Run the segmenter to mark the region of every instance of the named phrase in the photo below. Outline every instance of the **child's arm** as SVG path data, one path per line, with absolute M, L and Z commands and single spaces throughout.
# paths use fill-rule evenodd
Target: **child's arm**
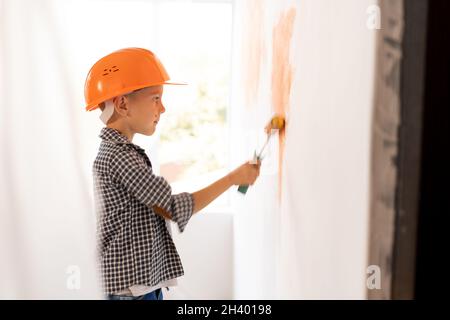
M 171 185 L 162 177 L 154 175 L 151 169 L 138 156 L 124 148 L 112 156 L 110 171 L 112 181 L 122 186 L 142 203 L 147 205 L 152 208 L 154 212 L 166 219 L 169 219 L 177 223 L 181 232 L 182 232 L 192 214 L 199 211 L 206 206 L 234 184 L 245 184 L 249 185 L 253 184 L 259 174 L 260 163 L 254 165 L 247 163 L 242 165 L 230 173 L 226 176 L 207 187 L 192 194 L 186 192 L 176 195 L 172 195 Z
M 259 174 L 260 162 L 256 164 L 245 163 L 235 170 L 208 186 L 196 192 L 192 193 L 194 205 L 193 213 L 196 213 L 205 207 L 227 190 L 234 185 L 242 185 L 240 184 L 252 185 L 255 181 Z M 159 207 L 153 206 L 155 212 L 167 219 L 171 219 L 171 214 Z
M 196 192 L 192 193 L 193 201 L 194 205 L 193 209 L 192 214 L 196 213 L 205 207 L 224 192 L 233 185 L 231 180 L 230 173 L 207 187 Z M 165 210 L 157 206 L 152 206 L 154 212 L 159 215 L 166 219 L 173 220 L 171 214 Z
M 232 179 L 231 173 L 213 183 L 207 187 L 200 190 L 192 194 L 194 199 L 194 206 L 193 213 L 196 213 L 205 207 L 214 200 L 227 190 L 234 184 Z
M 232 180 L 229 174 L 224 177 L 218 180 L 207 187 L 200 190 L 196 192 L 192 193 L 194 205 L 192 214 L 196 213 L 205 207 L 224 192 L 233 185 Z M 157 206 L 153 206 L 153 210 L 159 215 L 166 219 L 172 220 L 171 214 L 161 208 Z
M 150 206 L 154 205 L 164 209 L 164 213 L 170 211 L 173 200 L 171 187 L 167 181 L 162 177 L 154 175 L 151 169 L 133 152 L 129 152 L 127 148 L 123 148 L 112 157 L 110 167 L 110 174 L 113 182 L 122 186 L 132 195 L 142 203 Z M 156 213 L 162 215 L 161 211 Z M 164 218 L 170 218 L 168 216 Z

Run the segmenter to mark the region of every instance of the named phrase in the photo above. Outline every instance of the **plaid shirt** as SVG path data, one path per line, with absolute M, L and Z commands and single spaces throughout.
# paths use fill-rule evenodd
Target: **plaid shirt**
M 97 216 L 97 228 L 98 248 L 103 286 L 105 294 L 112 294 L 135 285 L 154 286 L 161 282 L 184 275 L 181 261 L 166 225 L 165 219 L 154 212 L 152 208 L 154 204 L 172 214 L 172 220 L 178 224 L 179 230 L 183 231 L 193 212 L 193 198 L 191 194 L 187 193 L 172 195 L 171 188 L 167 181 L 162 177 L 153 174 L 151 163 L 144 150 L 131 142 L 115 129 L 104 127 L 99 134 L 102 139 L 98 154 L 93 164 L 94 186 L 94 193 Z

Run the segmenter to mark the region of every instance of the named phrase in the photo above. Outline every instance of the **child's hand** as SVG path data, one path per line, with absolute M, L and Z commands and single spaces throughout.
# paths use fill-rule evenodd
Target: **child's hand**
M 255 181 L 259 175 L 260 171 L 261 162 L 258 160 L 255 165 L 248 162 L 240 166 L 236 169 L 230 173 L 230 177 L 233 184 L 236 185 L 253 185 Z

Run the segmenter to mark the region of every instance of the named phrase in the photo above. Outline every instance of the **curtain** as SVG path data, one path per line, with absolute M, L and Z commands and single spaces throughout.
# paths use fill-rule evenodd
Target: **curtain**
M 43 0 L 1 0 L 0 5 L 0 217 L 0 298 L 13 299 L 60 299 L 101 298 L 95 256 L 95 217 L 92 196 L 92 182 L 89 174 L 93 145 L 86 144 L 90 126 L 84 122 L 82 94 L 74 82 L 73 69 L 74 55 L 68 48 L 64 25 L 56 18 L 55 7 L 56 2 Z M 95 138 L 91 137 L 92 143 L 97 142 Z

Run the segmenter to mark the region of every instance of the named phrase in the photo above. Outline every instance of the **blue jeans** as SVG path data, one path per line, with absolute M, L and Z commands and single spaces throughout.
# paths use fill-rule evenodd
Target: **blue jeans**
M 107 299 L 110 300 L 163 300 L 162 288 L 160 288 L 141 296 L 135 296 L 137 297 L 131 296 L 111 295 L 107 295 Z

